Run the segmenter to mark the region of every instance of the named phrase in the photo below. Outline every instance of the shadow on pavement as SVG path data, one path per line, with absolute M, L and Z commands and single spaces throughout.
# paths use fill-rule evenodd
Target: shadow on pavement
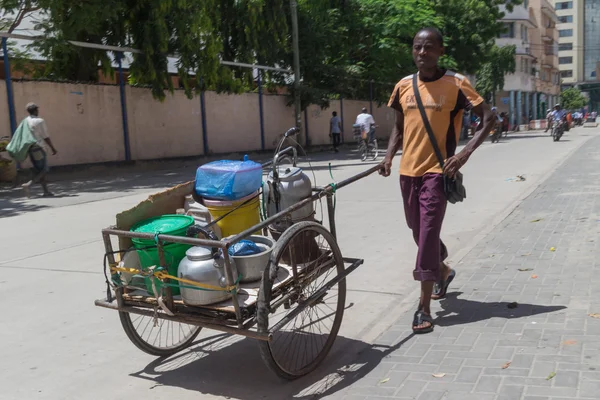
M 292 381 L 286 381 L 279 378 L 267 368 L 261 359 L 257 343 L 250 339 L 243 339 L 225 334 L 219 334 L 199 341 L 193 348 L 167 358 L 159 358 L 149 364 L 141 371 L 131 374 L 131 376 L 152 381 L 158 386 L 172 386 L 214 396 L 247 400 L 270 399 L 317 399 L 339 392 L 371 372 L 388 355 L 397 350 L 410 340 L 415 335 L 411 334 L 393 346 L 369 345 L 364 342 L 338 336 L 332 350 L 318 369 L 299 379 Z M 353 355 L 351 360 L 348 354 Z
M 199 340 L 190 349 L 167 358 L 159 358 L 147 365 L 143 370 L 131 374 L 131 376 L 152 381 L 157 386 L 165 386 L 176 387 L 208 395 L 247 400 L 269 399 L 318 399 L 340 392 L 375 371 L 382 361 L 409 342 L 416 335 L 409 333 L 394 345 L 370 344 L 338 335 L 331 351 L 319 368 L 296 381 L 284 381 L 271 372 L 262 361 L 258 346 L 254 340 L 226 334 L 219 334 Z M 520 304 L 512 310 L 507 307 L 509 303 L 501 302 L 488 303 L 458 298 L 463 293 L 453 293 L 440 302 L 444 310 L 437 313 L 436 325 L 443 327 L 465 324 L 495 318 L 519 318 L 562 310 L 565 306 L 547 306 Z
M 456 292 L 454 293 L 448 293 L 447 297 L 441 300 L 440 304 L 443 310 L 436 313 L 437 317 L 435 321 L 435 325 L 446 327 L 471 323 L 496 318 L 516 319 L 545 313 L 549 313 L 565 309 L 565 306 L 549 306 L 526 304 L 521 304 L 502 302 L 483 302 L 458 298 L 463 292 Z M 516 304 L 516 308 L 509 308 L 509 305 L 513 306 Z

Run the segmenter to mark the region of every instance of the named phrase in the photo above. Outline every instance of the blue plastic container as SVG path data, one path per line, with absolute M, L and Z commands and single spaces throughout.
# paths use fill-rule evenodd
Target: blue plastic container
M 220 200 L 237 200 L 257 191 L 261 187 L 262 181 L 262 165 L 249 160 L 246 155 L 243 161 L 238 161 L 224 160 L 212 162 L 199 167 L 196 174 L 195 189 L 196 194 L 204 198 Z

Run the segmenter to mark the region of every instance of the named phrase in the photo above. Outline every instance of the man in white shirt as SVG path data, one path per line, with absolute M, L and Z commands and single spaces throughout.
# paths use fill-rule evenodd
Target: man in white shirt
M 22 187 L 29 198 L 31 185 L 35 182 L 40 184 L 43 189 L 43 197 L 52 197 L 53 195 L 48 189 L 47 183 L 45 178 L 49 169 L 46 151 L 46 147 L 50 148 L 53 155 L 58 154 L 49 136 L 47 127 L 45 121 L 39 117 L 39 107 L 34 103 L 29 103 L 26 108 L 29 115 L 26 119 L 30 129 L 37 142 L 29 148 L 29 156 L 34 168 L 36 174 L 32 180 L 22 185 Z
M 339 152 L 338 147 L 341 142 L 341 132 L 342 134 L 341 125 L 341 119 L 337 116 L 337 112 L 332 112 L 332 117 L 330 121 L 330 137 L 332 137 L 333 144 L 333 148 L 336 153 Z
M 362 108 L 362 113 L 358 115 L 355 124 L 361 126 L 362 139 L 370 141 L 369 142 L 373 141 L 374 137 L 373 137 L 375 132 L 373 128 L 375 125 L 375 121 L 372 115 L 368 113 L 366 108 Z

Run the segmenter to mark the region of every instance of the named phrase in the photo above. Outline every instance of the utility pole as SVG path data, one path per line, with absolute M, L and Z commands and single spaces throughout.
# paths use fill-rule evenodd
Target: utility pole
M 296 126 L 301 129 L 301 105 L 300 92 L 300 66 L 299 43 L 298 25 L 297 2 L 296 0 L 290 0 L 291 15 L 292 23 L 292 30 L 294 65 L 294 96 L 295 108 Z

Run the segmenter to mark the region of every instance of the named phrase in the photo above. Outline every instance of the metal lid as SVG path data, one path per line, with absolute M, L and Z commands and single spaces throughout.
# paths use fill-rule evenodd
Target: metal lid
M 212 259 L 212 253 L 211 249 L 204 247 L 198 246 L 190 248 L 186 252 L 186 257 L 191 261 L 201 261 L 208 260 Z
M 278 167 L 277 170 L 278 168 L 279 179 L 282 181 L 286 181 L 291 180 L 302 174 L 302 169 L 298 167 Z

